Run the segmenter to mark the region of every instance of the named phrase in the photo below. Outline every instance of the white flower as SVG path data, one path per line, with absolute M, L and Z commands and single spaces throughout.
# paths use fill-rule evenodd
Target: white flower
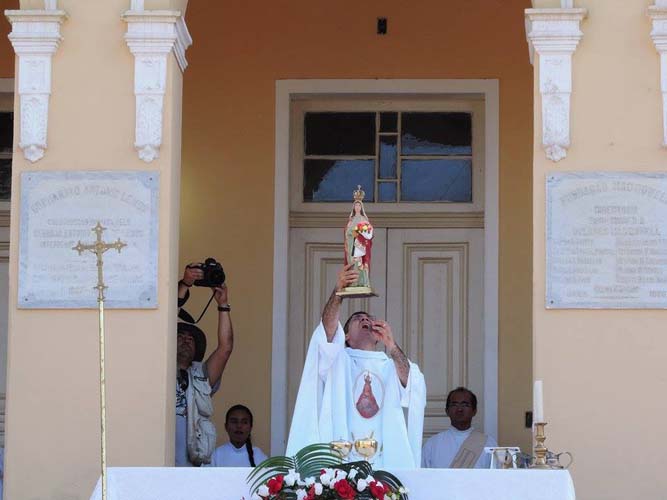
M 302 500 L 306 498 L 307 496 L 307 492 L 303 489 L 298 489 L 296 492 L 297 497 L 296 495 L 297 500 Z
M 260 497 L 265 497 L 269 495 L 269 491 L 268 486 L 264 485 L 262 485 L 258 488 L 257 492 Z
M 374 477 L 371 475 L 369 475 L 365 478 L 367 483 L 369 484 L 376 481 Z
M 360 492 L 362 492 L 367 488 L 368 484 L 365 479 L 359 479 L 357 483 L 357 490 Z
M 295 482 L 300 479 L 300 475 L 294 471 L 296 470 L 294 469 L 289 469 L 288 474 L 284 476 L 284 480 L 286 485 L 290 487 L 294 486 Z
M 344 479 L 347 477 L 347 472 L 343 471 L 344 470 L 337 469 L 335 473 L 335 479 L 336 481 Z
M 330 485 L 333 478 L 333 470 L 331 469 L 324 469 L 324 471 L 320 476 L 320 480 L 323 485 L 328 486 Z
M 318 496 L 322 494 L 323 489 L 323 485 L 319 483 L 315 483 L 314 487 L 315 489 L 315 494 L 318 495 Z
M 389 495 L 385 495 L 384 500 L 392 500 L 392 499 Z
M 359 471 L 357 469 L 353 468 L 352 467 L 348 475 L 348 478 L 352 480 L 355 478 Z
M 251 500 L 262 500 L 262 499 L 257 493 L 253 493 L 251 497 Z
M 309 477 L 305 479 L 305 486 L 310 487 L 314 484 L 315 484 L 315 478 L 313 477 Z
M 401 494 L 408 494 L 409 492 L 410 491 L 406 488 L 401 486 L 398 491 Z

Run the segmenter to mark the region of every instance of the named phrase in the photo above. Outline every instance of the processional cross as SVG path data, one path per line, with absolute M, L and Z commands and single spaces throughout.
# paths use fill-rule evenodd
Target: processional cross
M 81 255 L 86 251 L 96 254 L 98 280 L 97 284 L 94 288 L 98 290 L 99 333 L 100 377 L 100 405 L 101 439 L 102 499 L 106 500 L 106 422 L 105 389 L 105 360 L 104 356 L 105 348 L 104 321 L 104 290 L 108 287 L 104 285 L 103 268 L 103 254 L 110 249 L 115 249 L 120 253 L 123 247 L 128 246 L 118 238 L 117 242 L 109 243 L 105 243 L 102 239 L 102 233 L 106 230 L 99 221 L 92 230 L 96 235 L 96 241 L 91 244 L 84 244 L 80 241 L 72 249 L 76 251 Z

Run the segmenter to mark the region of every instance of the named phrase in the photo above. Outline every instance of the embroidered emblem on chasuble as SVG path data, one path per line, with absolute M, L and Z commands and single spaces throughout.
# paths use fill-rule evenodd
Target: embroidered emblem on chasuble
M 363 371 L 357 378 L 354 388 L 354 394 L 360 393 L 357 398 L 355 407 L 361 416 L 368 419 L 372 418 L 380 411 L 384 394 L 384 390 L 381 379 L 376 375 L 369 371 Z

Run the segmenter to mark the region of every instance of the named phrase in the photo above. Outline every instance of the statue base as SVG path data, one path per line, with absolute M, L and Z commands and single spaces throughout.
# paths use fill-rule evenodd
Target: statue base
M 378 297 L 378 294 L 374 292 L 372 288 L 368 287 L 360 286 L 354 286 L 352 287 L 345 287 L 342 291 L 336 292 L 336 295 L 341 297 L 348 298 Z

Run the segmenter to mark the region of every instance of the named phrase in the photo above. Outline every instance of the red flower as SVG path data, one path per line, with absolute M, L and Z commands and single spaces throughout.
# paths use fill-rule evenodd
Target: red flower
M 316 493 L 315 492 L 315 487 L 313 484 L 308 491 L 307 495 L 306 500 L 314 500 L 315 498 Z
M 335 483 L 334 488 L 341 499 L 346 500 L 353 500 L 356 494 L 354 490 L 347 480 L 341 479 Z
M 278 475 L 268 480 L 267 485 L 269 489 L 269 494 L 273 495 L 277 494 L 283 487 L 284 477 L 283 475 Z
M 388 492 L 388 488 L 386 488 L 384 484 L 378 481 L 374 481 L 369 484 L 369 488 L 373 497 L 380 500 L 384 499 L 385 493 Z

